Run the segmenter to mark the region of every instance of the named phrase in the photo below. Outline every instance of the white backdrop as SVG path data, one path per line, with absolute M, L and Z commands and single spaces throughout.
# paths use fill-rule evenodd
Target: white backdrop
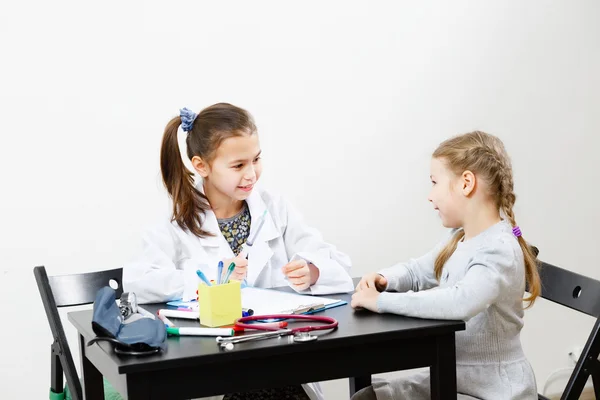
M 6 397 L 43 398 L 48 392 L 50 333 L 33 279 L 32 266 L 45 264 L 51 274 L 114 268 L 130 258 L 139 247 L 141 231 L 169 206 L 160 181 L 158 157 L 163 126 L 184 106 L 197 110 L 222 100 L 251 110 L 259 127 L 265 166 L 263 183 L 284 193 L 326 237 L 352 256 L 354 277 L 426 251 L 437 241 L 443 229 L 427 201 L 429 156 L 438 143 L 449 136 L 479 128 L 502 137 L 513 159 L 518 199 L 515 213 L 526 238 L 540 247 L 542 259 L 600 279 L 596 266 L 599 217 L 597 204 L 600 86 L 600 4 L 596 1 L 505 1 L 331 2 L 219 2 L 177 1 L 82 2 L 6 1 L 0 4 L 0 122 L 1 126 L 0 293 L 5 325 L 1 334 L 5 346 L 0 363 L 0 376 Z M 583 343 L 593 321 L 541 301 L 526 316 L 523 342 L 541 387 L 553 370 L 569 366 L 568 352 Z M 328 397 L 339 400 L 348 397 L 344 380 L 326 384 Z M 70 339 L 76 338 L 69 322 L 65 323 Z M 559 390 L 565 380 L 557 379 L 554 389 Z

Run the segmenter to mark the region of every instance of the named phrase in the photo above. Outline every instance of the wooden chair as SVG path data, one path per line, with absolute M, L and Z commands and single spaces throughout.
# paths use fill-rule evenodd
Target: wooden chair
M 562 395 L 560 400 L 575 400 L 579 398 L 589 377 L 592 377 L 593 384 L 596 399 L 600 399 L 600 362 L 598 358 L 600 351 L 600 281 L 595 280 L 541 261 L 540 271 L 542 286 L 542 292 L 541 297 L 556 303 L 586 314 L 596 318 L 596 322 L 589 336 L 578 361 Z M 549 400 L 545 397 L 538 394 L 538 400 Z
M 82 387 L 76 370 L 58 311 L 58 307 L 69 307 L 93 303 L 98 290 L 105 286 L 110 286 L 115 289 L 117 298 L 122 294 L 122 268 L 88 273 L 54 276 L 48 277 L 44 266 L 38 266 L 33 269 L 37 284 L 54 340 L 51 346 L 51 375 L 50 400 L 62 400 L 65 396 L 63 389 L 63 373 L 65 377 L 72 400 L 83 400 Z

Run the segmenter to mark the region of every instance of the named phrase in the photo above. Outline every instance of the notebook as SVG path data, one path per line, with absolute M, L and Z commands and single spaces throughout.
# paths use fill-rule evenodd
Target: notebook
M 318 296 L 304 295 L 293 293 L 284 292 L 276 290 L 250 287 L 246 287 L 241 290 L 242 294 L 242 307 L 253 310 L 255 315 L 282 314 L 308 314 L 323 310 L 340 306 L 347 304 L 347 302 L 339 299 Z M 172 301 L 167 303 L 170 306 L 198 309 L 198 301 Z

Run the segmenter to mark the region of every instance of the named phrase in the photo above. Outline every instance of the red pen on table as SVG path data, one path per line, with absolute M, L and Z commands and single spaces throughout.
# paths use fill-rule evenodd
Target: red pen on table
M 285 321 L 280 321 L 282 322 L 264 323 L 256 323 L 262 327 L 269 327 L 282 329 L 287 328 L 289 322 Z M 250 328 L 244 328 L 236 327 L 235 325 L 231 327 L 233 328 L 235 332 L 244 332 L 247 330 L 253 330 Z

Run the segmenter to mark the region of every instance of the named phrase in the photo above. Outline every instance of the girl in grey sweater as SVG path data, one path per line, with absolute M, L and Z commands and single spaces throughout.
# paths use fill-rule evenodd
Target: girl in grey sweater
M 531 305 L 540 292 L 540 282 L 535 257 L 516 224 L 513 209 L 515 201 L 511 163 L 502 142 L 494 136 L 481 132 L 473 132 L 446 140 L 434 152 L 431 165 L 432 189 L 428 199 L 438 212 L 445 227 L 452 228 L 451 234 L 425 256 L 364 276 L 358 285 L 352 299 L 352 306 L 382 313 L 386 312 L 415 317 L 439 319 L 460 319 L 466 321 L 466 331 L 456 333 L 457 385 L 458 399 L 537 399 L 535 379 L 532 369 L 523 352 L 520 341 L 520 331 L 523 325 L 523 299 Z M 375 381 L 373 385 L 356 393 L 352 400 L 430 399 L 429 372 L 422 372 L 406 378 L 389 381 Z M 529 295 L 524 298 L 526 281 L 529 285 Z

